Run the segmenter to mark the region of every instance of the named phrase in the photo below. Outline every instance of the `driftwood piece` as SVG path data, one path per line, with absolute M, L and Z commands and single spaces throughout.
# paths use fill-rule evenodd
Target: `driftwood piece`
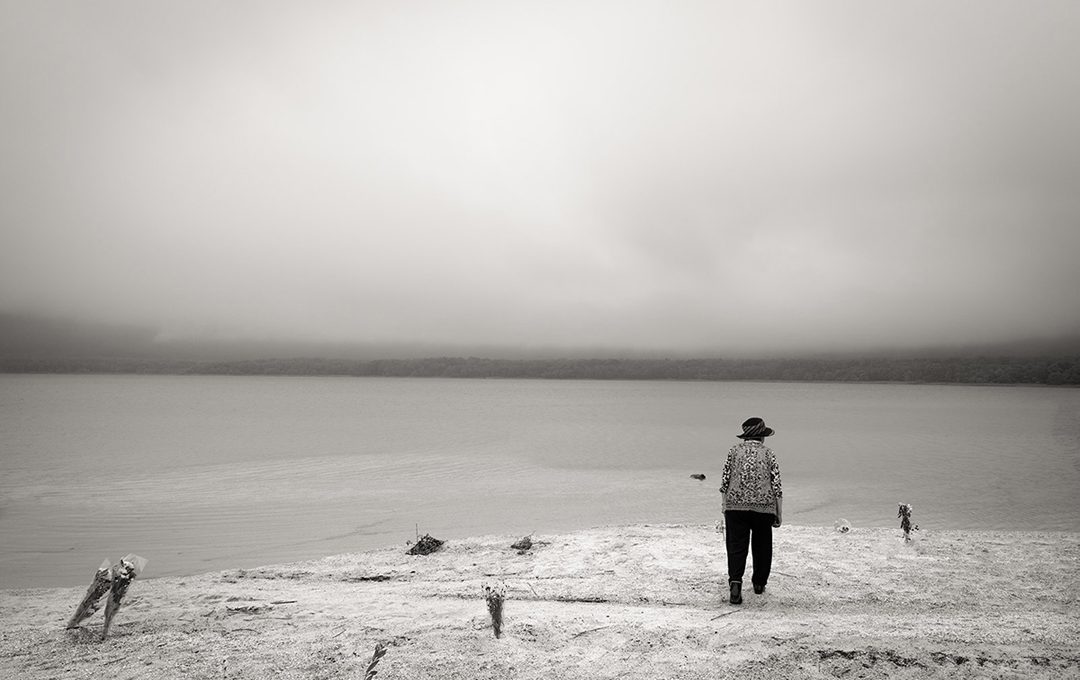
M 429 555 L 441 549 L 445 541 L 433 537 L 426 533 L 406 553 L 410 555 Z
M 112 568 L 112 579 L 105 611 L 105 618 L 101 636 L 102 640 L 106 637 L 123 598 L 126 594 L 132 582 L 145 566 L 147 560 L 132 554 L 130 554 L 121 559 L 119 563 Z
M 109 592 L 112 581 L 112 568 L 107 558 L 98 569 L 83 599 L 65 628 L 70 629 L 77 628 L 82 621 L 96 612 L 100 607 L 102 598 Z

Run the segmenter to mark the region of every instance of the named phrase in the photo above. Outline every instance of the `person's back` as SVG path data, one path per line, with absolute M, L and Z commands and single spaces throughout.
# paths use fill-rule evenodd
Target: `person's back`
M 737 436 L 744 440 L 730 449 L 725 463 L 720 490 L 722 494 L 725 519 L 725 539 L 728 563 L 730 598 L 732 604 L 741 604 L 741 583 L 748 551 L 752 551 L 754 570 L 752 576 L 755 593 L 763 593 L 771 571 L 772 551 L 772 528 L 781 526 L 782 518 L 782 486 L 779 466 L 772 450 L 764 444 L 764 439 L 776 433 L 759 418 L 750 418 L 742 424 L 743 433 Z
M 782 492 L 778 465 L 773 451 L 760 440 L 748 440 L 737 444 L 730 450 L 723 474 L 723 485 L 727 490 L 725 498 L 725 510 L 743 510 L 771 514 L 776 514 L 776 503 Z

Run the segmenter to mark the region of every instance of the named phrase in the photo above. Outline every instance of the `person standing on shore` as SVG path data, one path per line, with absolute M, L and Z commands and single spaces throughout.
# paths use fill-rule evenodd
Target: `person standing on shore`
M 774 452 L 764 444 L 764 440 L 775 433 L 761 418 L 753 417 L 742 423 L 742 434 L 737 435 L 742 441 L 729 450 L 723 471 L 720 491 L 722 495 L 725 521 L 725 538 L 728 567 L 730 603 L 742 604 L 741 587 L 748 551 L 753 553 L 753 572 L 751 578 L 755 593 L 763 594 L 771 571 L 772 553 L 772 528 L 782 526 L 782 488 L 780 471 Z

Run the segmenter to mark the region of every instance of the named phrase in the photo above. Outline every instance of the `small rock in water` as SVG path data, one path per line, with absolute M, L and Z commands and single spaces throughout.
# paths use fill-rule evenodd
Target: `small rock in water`
M 691 474 L 690 477 L 697 480 L 702 481 L 706 480 L 706 475 L 704 474 Z

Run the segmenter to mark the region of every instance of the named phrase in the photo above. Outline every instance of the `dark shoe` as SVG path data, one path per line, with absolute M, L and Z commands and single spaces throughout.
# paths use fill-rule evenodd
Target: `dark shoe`
M 753 588 L 755 594 L 763 594 L 765 590 L 765 586 L 764 584 L 758 585 L 760 584 L 755 584 L 754 583 Z
M 741 587 L 741 581 L 732 581 L 729 583 L 730 591 L 730 604 L 742 604 Z

